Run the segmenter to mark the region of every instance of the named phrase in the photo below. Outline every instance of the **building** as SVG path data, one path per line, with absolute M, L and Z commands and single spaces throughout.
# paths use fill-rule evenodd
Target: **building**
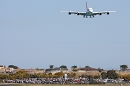
M 0 65 L 0 74 L 2 74 L 6 73 L 6 67 L 4 65 Z

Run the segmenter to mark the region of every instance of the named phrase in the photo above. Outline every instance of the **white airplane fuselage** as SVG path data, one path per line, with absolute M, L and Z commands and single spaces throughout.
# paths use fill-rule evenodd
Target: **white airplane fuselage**
M 93 13 L 93 9 L 92 8 L 88 8 L 88 9 L 85 16 L 83 17 L 87 16 L 85 17 L 90 16 L 90 17 L 93 16 L 94 17 Z

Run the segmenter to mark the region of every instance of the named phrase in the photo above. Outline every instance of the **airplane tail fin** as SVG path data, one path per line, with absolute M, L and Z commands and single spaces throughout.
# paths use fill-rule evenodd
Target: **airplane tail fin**
M 88 10 L 88 5 L 86 1 L 86 10 Z

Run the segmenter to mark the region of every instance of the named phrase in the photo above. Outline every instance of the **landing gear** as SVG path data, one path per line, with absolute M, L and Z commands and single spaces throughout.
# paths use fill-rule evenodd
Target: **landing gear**
M 90 15 L 90 18 L 94 18 L 94 15 Z
M 83 18 L 89 18 L 85 15 L 83 15 Z

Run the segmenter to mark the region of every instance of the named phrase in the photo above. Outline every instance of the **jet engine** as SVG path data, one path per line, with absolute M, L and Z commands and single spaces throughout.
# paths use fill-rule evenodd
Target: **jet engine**
M 76 14 L 79 15 L 79 13 Z
M 107 15 L 109 15 L 109 12 L 107 12 Z
M 70 14 L 72 13 L 68 12 L 69 15 L 72 15 Z

